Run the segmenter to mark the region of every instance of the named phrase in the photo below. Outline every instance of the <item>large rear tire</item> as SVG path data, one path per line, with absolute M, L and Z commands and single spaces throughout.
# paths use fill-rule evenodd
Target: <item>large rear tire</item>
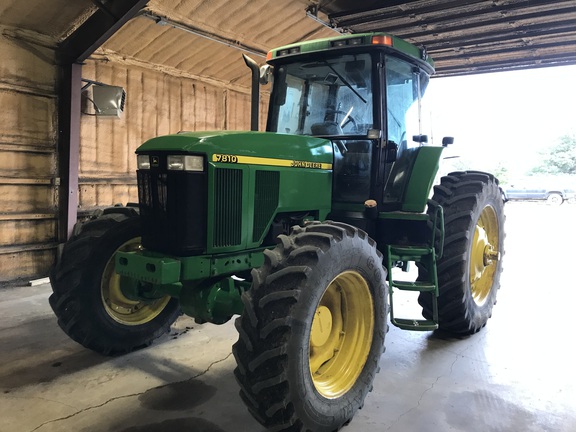
M 241 388 L 240 394 L 253 416 L 266 427 L 278 431 L 303 432 L 334 432 L 350 421 L 370 390 L 382 352 L 386 327 L 387 294 L 385 290 L 386 271 L 382 266 L 382 256 L 366 233 L 346 224 L 328 222 L 311 224 L 304 228 L 295 227 L 289 236 L 280 235 L 275 250 L 265 252 L 265 265 L 253 271 L 253 287 L 242 296 L 245 307 L 244 314 L 235 321 L 240 337 L 233 350 L 237 363 L 235 374 Z
M 114 270 L 114 254 L 118 251 L 127 251 L 139 249 L 140 244 L 141 226 L 139 217 L 135 209 L 126 207 L 115 207 L 107 209 L 99 216 L 85 223 L 77 224 L 74 234 L 64 247 L 60 258 L 52 270 L 50 276 L 53 292 L 49 299 L 52 308 L 58 318 L 58 324 L 72 339 L 90 349 L 105 355 L 112 355 L 126 353 L 151 344 L 153 340 L 166 333 L 179 314 L 179 301 L 168 296 L 158 299 L 144 302 L 132 300 L 125 297 L 120 289 L 118 276 Z
M 472 334 L 484 327 L 491 316 L 496 299 L 502 267 L 504 232 L 504 206 L 497 179 L 490 174 L 473 171 L 451 173 L 441 179 L 441 184 L 434 188 L 433 200 L 443 207 L 445 220 L 445 240 L 443 257 L 437 262 L 439 289 L 438 306 L 439 328 L 455 334 Z M 430 293 L 420 293 L 419 302 L 423 309 L 423 316 L 428 319 L 432 319 L 432 297 Z M 419 268 L 420 278 L 425 278 L 425 269 Z

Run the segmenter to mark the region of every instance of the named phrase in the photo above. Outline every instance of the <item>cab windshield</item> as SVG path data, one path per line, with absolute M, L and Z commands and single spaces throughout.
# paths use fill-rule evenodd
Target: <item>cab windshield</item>
M 366 135 L 368 130 L 373 127 L 372 72 L 372 61 L 369 54 L 350 54 L 321 60 L 293 63 L 276 67 L 273 97 L 271 101 L 271 114 L 268 130 L 272 132 L 331 137 L 347 135 Z

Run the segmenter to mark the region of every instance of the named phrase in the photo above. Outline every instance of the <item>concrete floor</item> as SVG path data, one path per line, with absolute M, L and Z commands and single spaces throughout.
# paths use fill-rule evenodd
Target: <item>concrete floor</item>
M 576 431 L 576 352 L 573 334 L 576 297 L 574 271 L 576 239 L 576 205 L 564 205 L 558 208 L 528 203 L 507 204 L 507 253 L 499 300 L 488 326 L 477 335 L 463 339 L 446 339 L 431 333 L 407 332 L 392 328 L 387 337 L 387 351 L 382 357 L 381 370 L 364 406 L 344 432 L 385 431 L 393 432 L 418 431 L 534 431 Z M 101 431 L 128 432 L 264 432 L 243 407 L 232 372 L 235 366 L 230 347 L 237 337 L 232 322 L 222 326 L 194 324 L 188 317 L 179 318 L 170 334 L 163 337 L 150 348 L 117 358 L 107 358 L 86 350 L 69 339 L 58 327 L 47 302 L 50 286 L 2 289 L 0 300 L 0 432 Z

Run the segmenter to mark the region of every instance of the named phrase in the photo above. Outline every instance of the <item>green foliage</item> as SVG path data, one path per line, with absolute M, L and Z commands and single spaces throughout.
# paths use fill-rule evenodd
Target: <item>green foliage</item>
M 565 135 L 561 137 L 558 144 L 541 153 L 543 157 L 541 163 L 529 171 L 529 175 L 540 174 L 569 174 L 576 175 L 576 134 L 571 135 Z
M 490 172 L 499 180 L 500 184 L 507 184 L 509 181 L 509 171 L 505 163 L 501 161 L 493 168 L 487 172 Z

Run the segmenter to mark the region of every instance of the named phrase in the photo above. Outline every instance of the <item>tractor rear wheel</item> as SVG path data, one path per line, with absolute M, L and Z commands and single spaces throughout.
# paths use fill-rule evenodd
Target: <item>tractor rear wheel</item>
M 61 256 L 50 275 L 53 293 L 48 300 L 58 319 L 58 324 L 72 339 L 88 348 L 105 355 L 110 355 L 126 353 L 151 344 L 153 340 L 167 332 L 180 313 L 178 301 L 167 296 L 159 299 L 144 302 L 128 299 L 120 289 L 120 279 L 114 269 L 114 256 L 117 251 L 130 251 L 139 249 L 141 228 L 139 216 L 134 208 L 124 207 L 115 207 L 104 210 L 101 215 L 85 223 L 77 223 L 72 237 L 65 245 Z
M 252 415 L 266 427 L 279 431 L 301 432 L 305 431 L 334 432 L 350 421 L 371 389 L 383 348 L 386 325 L 387 295 L 385 288 L 386 272 L 382 265 L 382 256 L 376 249 L 375 242 L 362 231 L 346 224 L 328 222 L 310 224 L 304 228 L 295 227 L 289 236 L 279 235 L 277 248 L 265 252 L 265 263 L 261 268 L 252 270 L 253 286 L 242 297 L 245 307 L 244 314 L 235 321 L 240 337 L 233 350 L 237 363 L 235 375 L 241 388 L 240 394 Z
M 484 327 L 491 315 L 496 299 L 502 267 L 504 232 L 504 207 L 497 179 L 490 174 L 472 171 L 451 173 L 441 179 L 441 184 L 434 188 L 433 200 L 443 207 L 445 220 L 445 240 L 443 257 L 437 262 L 439 288 L 438 307 L 439 328 L 455 334 L 472 334 Z M 423 316 L 428 319 L 432 319 L 432 297 L 430 293 L 420 293 L 419 302 L 423 309 Z M 419 268 L 420 277 L 426 277 L 424 268 Z

